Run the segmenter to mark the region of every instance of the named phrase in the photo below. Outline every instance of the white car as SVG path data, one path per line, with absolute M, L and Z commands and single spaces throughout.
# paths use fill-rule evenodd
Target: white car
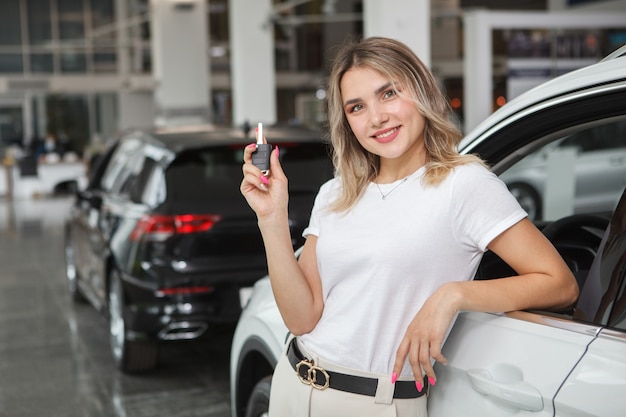
M 611 211 L 621 196 L 624 184 L 619 180 L 604 182 L 604 178 L 611 177 L 617 179 L 626 177 L 626 135 L 624 131 L 624 124 L 614 123 L 605 126 L 601 129 L 594 129 L 578 132 L 551 143 L 523 159 L 508 169 L 500 176 L 527 212 L 531 220 L 555 220 L 544 216 L 543 205 L 548 171 L 554 158 L 571 158 L 575 188 L 573 209 L 575 213 L 592 213 L 600 211 Z M 573 175 L 569 170 L 567 175 Z
M 429 417 L 516 416 L 624 416 L 626 412 L 626 199 L 623 195 L 626 182 L 626 94 L 626 46 L 598 63 L 561 76 L 529 91 L 501 108 L 465 137 L 460 146 L 462 153 L 477 153 L 487 160 L 496 174 L 506 179 L 507 171 L 526 158 L 542 158 L 541 220 L 537 224 L 558 249 L 579 280 L 581 295 L 574 309 L 562 312 L 526 311 L 497 314 L 461 312 L 442 351 L 449 361 L 447 366 L 436 365 L 437 385 L 430 390 Z M 233 339 L 231 355 L 231 396 L 233 417 L 266 416 L 272 371 L 283 349 L 288 333 L 275 304 L 268 277 L 256 282 L 251 298 L 240 319 Z M 593 170 L 587 172 L 578 166 L 580 151 L 599 139 L 610 142 L 616 156 L 598 177 Z M 513 273 L 500 259 L 488 251 L 484 257 L 475 279 L 486 279 Z M 581 187 L 598 191 L 583 209 L 576 190 Z M 576 136 L 577 147 L 560 147 L 553 144 Z M 612 190 L 602 202 L 599 196 L 604 189 Z

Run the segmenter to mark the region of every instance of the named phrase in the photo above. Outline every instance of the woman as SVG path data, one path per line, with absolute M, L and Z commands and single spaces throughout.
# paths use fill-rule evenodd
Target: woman
M 447 362 L 440 349 L 457 314 L 460 310 L 498 312 L 532 308 L 561 308 L 571 305 L 578 296 L 577 282 L 550 242 L 537 230 L 501 181 L 475 156 L 460 156 L 455 149 L 462 135 L 448 118 L 449 108 L 431 73 L 406 45 L 391 39 L 371 38 L 346 44 L 337 54 L 331 73 L 328 90 L 330 132 L 336 176 L 320 188 L 305 234 L 306 242 L 298 262 L 293 256 L 289 232 L 287 180 L 280 166 L 278 148 L 272 152 L 269 178 L 250 163 L 255 144 L 245 150 L 241 191 L 256 214 L 265 245 L 272 286 L 281 315 L 294 337 L 275 370 L 270 401 L 270 417 L 374 415 L 426 416 L 426 385 L 436 385 L 433 361 Z M 484 251 L 493 250 L 520 275 L 487 281 L 472 281 Z

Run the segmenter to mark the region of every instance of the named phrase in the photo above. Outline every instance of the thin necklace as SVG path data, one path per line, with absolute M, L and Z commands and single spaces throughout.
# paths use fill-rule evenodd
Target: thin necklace
M 386 200 L 389 195 L 399 187 L 407 181 L 409 177 L 406 177 L 403 179 L 395 186 L 388 192 L 386 194 L 382 192 L 382 191 L 378 183 L 375 183 L 376 187 L 377 187 L 380 194 L 381 194 L 381 198 L 382 200 Z

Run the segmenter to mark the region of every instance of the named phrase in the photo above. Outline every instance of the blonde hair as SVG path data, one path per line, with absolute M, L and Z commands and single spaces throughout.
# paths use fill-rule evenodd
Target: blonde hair
M 350 209 L 356 202 L 367 186 L 377 175 L 380 164 L 379 156 L 366 151 L 359 143 L 352 131 L 345 115 L 342 100 L 340 86 L 343 75 L 349 70 L 355 68 L 366 68 L 378 72 L 389 80 L 401 85 L 408 96 L 413 99 L 418 109 L 425 119 L 424 139 L 427 156 L 426 170 L 423 181 L 429 186 L 434 186 L 441 182 L 455 166 L 472 162 L 484 163 L 477 157 L 472 155 L 460 155 L 456 148 L 463 135 L 449 117 L 451 112 L 448 102 L 441 92 L 433 75 L 417 56 L 404 43 L 388 38 L 373 37 L 349 42 L 338 51 L 331 70 L 328 88 L 328 110 L 330 137 L 333 148 L 333 160 L 336 176 L 340 178 L 342 185 L 342 193 L 332 206 L 335 211 L 344 211 Z

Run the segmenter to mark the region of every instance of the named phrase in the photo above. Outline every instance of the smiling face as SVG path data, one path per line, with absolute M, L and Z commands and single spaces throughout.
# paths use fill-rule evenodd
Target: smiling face
M 367 68 L 352 68 L 343 75 L 340 85 L 344 113 L 352 131 L 363 148 L 380 157 L 381 176 L 388 168 L 395 167 L 394 171 L 400 176 L 408 175 L 425 163 L 426 153 L 424 146 L 424 130 L 426 121 L 414 102 L 403 90 L 403 86 L 388 79 L 378 72 Z

